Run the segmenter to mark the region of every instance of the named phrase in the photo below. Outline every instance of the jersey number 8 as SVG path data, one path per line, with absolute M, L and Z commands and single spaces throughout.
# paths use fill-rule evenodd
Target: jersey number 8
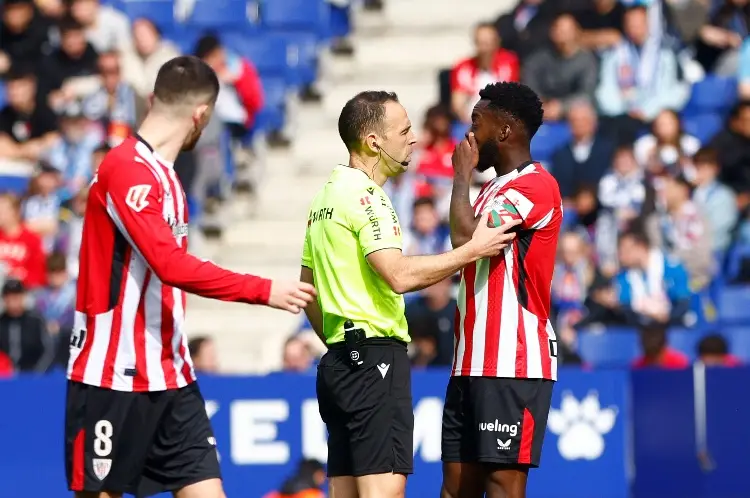
M 96 436 L 94 442 L 94 451 L 98 457 L 108 457 L 112 451 L 112 445 L 113 427 L 110 421 L 106 420 L 99 420 L 94 427 L 94 435 Z

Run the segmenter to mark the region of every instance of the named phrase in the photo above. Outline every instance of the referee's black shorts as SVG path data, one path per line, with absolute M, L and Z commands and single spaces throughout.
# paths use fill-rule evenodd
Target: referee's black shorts
M 414 421 L 412 405 L 410 364 L 405 343 L 390 339 L 372 338 L 357 346 L 364 363 L 356 368 L 351 366 L 347 351 L 343 344 L 331 345 L 319 363 L 316 387 L 321 417 L 326 424 L 329 434 L 327 467 L 329 477 L 346 476 L 360 476 L 392 472 L 404 474 L 413 474 L 413 433 Z

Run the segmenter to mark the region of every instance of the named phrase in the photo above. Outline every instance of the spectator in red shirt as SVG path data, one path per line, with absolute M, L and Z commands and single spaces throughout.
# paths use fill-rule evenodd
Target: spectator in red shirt
M 44 285 L 46 279 L 45 270 L 45 257 L 41 238 L 23 225 L 21 221 L 20 202 L 18 198 L 11 194 L 0 194 L 0 270 L 8 277 L 12 277 L 22 281 L 27 288 L 33 288 Z
M 195 55 L 212 67 L 219 78 L 221 85 L 221 89 L 217 103 L 217 112 L 224 121 L 230 124 L 240 123 L 239 116 L 233 110 L 233 104 L 239 103 L 242 109 L 236 109 L 244 112 L 241 122 L 247 131 L 252 127 L 256 114 L 262 109 L 264 98 L 262 84 L 256 69 L 250 61 L 224 48 L 218 37 L 211 33 L 200 38 L 196 44 Z
M 675 370 L 687 368 L 690 366 L 690 361 L 686 355 L 674 349 L 670 348 L 667 343 L 666 325 L 654 324 L 642 328 L 640 332 L 641 343 L 643 355 L 635 360 L 632 365 L 633 369 L 652 368 L 657 368 Z
M 741 365 L 741 360 L 735 356 L 730 354 L 728 345 L 724 337 L 719 334 L 714 333 L 705 336 L 699 343 L 697 350 L 699 360 L 707 366 L 735 367 Z
M 441 104 L 430 108 L 426 113 L 422 143 L 424 143 L 420 156 L 417 173 L 431 179 L 453 179 L 452 155 L 458 142 L 451 137 L 451 116 L 449 110 Z
M 14 370 L 12 361 L 8 355 L 0 351 L 0 378 L 8 378 L 12 377 Z
M 518 58 L 515 53 L 500 48 L 500 39 L 494 25 L 490 23 L 480 23 L 475 30 L 475 40 L 476 54 L 472 57 L 462 60 L 452 69 L 451 76 L 452 110 L 463 123 L 470 123 L 472 109 L 479 99 L 478 93 L 480 89 L 491 83 L 506 81 L 515 82 L 519 81 L 520 75 L 520 66 Z

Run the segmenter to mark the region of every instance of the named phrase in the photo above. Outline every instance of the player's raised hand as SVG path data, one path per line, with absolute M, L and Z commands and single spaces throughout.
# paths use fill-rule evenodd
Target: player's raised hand
M 472 132 L 468 132 L 465 137 L 456 147 L 452 156 L 452 162 L 455 173 L 466 177 L 470 176 L 477 165 L 479 160 L 479 148 L 474 135 Z
M 495 227 L 490 222 L 491 211 L 483 215 L 475 230 L 471 240 L 472 248 L 476 256 L 480 258 L 495 256 L 499 254 L 503 249 L 509 245 L 516 236 L 516 234 L 509 231 L 521 223 L 521 220 L 513 220 L 506 222 L 499 226 Z
M 268 305 L 271 307 L 291 312 L 297 314 L 311 302 L 316 297 L 317 293 L 314 287 L 308 283 L 297 281 L 283 281 L 273 280 L 271 286 L 271 290 Z

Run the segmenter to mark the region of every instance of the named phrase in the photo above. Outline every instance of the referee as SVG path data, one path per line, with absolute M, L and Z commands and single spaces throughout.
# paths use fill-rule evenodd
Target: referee
M 339 133 L 349 153 L 349 164 L 336 166 L 328 181 L 313 200 L 308 219 L 302 259 L 301 280 L 315 285 L 319 297 L 305 309 L 315 332 L 329 347 L 318 368 L 317 389 L 320 413 L 328 428 L 328 468 L 330 495 L 339 498 L 399 498 L 404 496 L 407 475 L 413 472 L 413 418 L 409 360 L 406 347 L 409 338 L 402 294 L 427 287 L 451 276 L 467 264 L 499 253 L 516 235 L 506 232 L 514 223 L 493 229 L 480 222 L 470 242 L 453 251 L 439 255 L 408 257 L 402 255 L 401 227 L 390 201 L 382 187 L 389 178 L 399 175 L 407 169 L 416 140 L 408 115 L 393 92 L 369 91 L 358 94 L 344 106 L 338 122 Z

